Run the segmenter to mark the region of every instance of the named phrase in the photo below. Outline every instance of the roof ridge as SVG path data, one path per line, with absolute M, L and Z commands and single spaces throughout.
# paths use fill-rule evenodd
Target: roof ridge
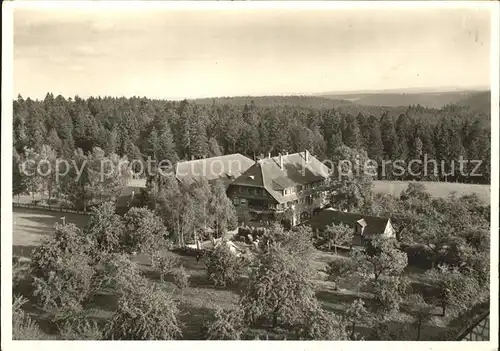
M 227 158 L 231 156 L 240 156 L 249 160 L 253 162 L 253 160 L 246 156 L 241 154 L 242 153 L 235 153 L 231 154 L 228 154 L 216 156 L 208 157 L 204 158 L 200 158 L 191 160 L 182 160 L 177 163 L 184 163 L 195 162 L 206 161 L 214 159 Z

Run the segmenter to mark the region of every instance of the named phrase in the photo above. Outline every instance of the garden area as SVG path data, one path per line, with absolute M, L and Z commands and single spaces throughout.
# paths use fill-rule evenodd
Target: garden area
M 14 255 L 26 257 L 16 263 L 14 269 L 14 296 L 24 296 L 14 304 L 15 338 L 56 339 L 211 339 L 265 339 L 450 340 L 471 317 L 471 308 L 478 301 L 487 303 L 489 292 L 463 272 L 452 269 L 448 270 L 428 269 L 408 264 L 408 254 L 392 244 L 380 242 L 376 253 L 341 251 L 337 253 L 313 246 L 314 236 L 306 227 L 287 231 L 278 226 L 254 236 L 260 238 L 258 247 L 246 246 L 244 258 L 236 257 L 222 245 L 201 257 L 196 257 L 195 252 L 176 250 L 164 236 L 165 230 L 157 216 L 145 209 L 132 209 L 123 217 L 116 215 L 112 204 L 107 204 L 87 216 L 65 214 L 66 225 L 62 224 L 60 212 L 14 209 Z M 161 322 L 154 325 L 139 311 L 147 306 L 152 309 Z M 288 291 L 286 300 L 278 300 L 275 291 Z M 441 296 L 439 288 L 444 286 L 451 289 L 447 296 Z M 229 238 L 241 246 L 244 236 Z M 62 281 L 47 273 L 51 271 L 67 281 Z M 256 263 L 264 264 L 264 272 L 258 269 Z M 268 277 L 267 285 L 262 285 L 262 277 Z M 54 262 L 53 257 L 60 257 L 63 262 Z M 311 321 L 312 325 L 304 325 L 305 320 Z

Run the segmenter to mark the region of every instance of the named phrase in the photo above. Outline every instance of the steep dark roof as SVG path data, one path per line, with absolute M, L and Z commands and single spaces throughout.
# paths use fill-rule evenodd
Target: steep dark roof
M 363 232 L 363 235 L 383 234 L 390 218 L 385 218 L 370 216 L 354 213 L 338 211 L 331 208 L 327 208 L 322 210 L 318 213 L 310 218 L 307 222 L 303 223 L 309 225 L 314 229 L 323 229 L 327 226 L 333 224 L 337 225 L 341 223 L 348 226 L 353 227 L 358 223 L 365 228 Z
M 189 184 L 202 178 L 205 178 L 208 182 L 217 180 L 230 181 L 237 178 L 244 172 L 248 170 L 255 162 L 249 158 L 237 153 L 238 154 L 233 154 L 182 162 L 177 163 L 176 172 L 177 179 L 183 183 Z
M 313 183 L 313 182 L 326 179 L 329 173 L 328 167 L 310 154 L 307 164 L 305 161 L 305 152 L 262 159 L 258 161 L 231 184 L 264 188 L 280 203 L 296 200 L 298 198 L 297 194 L 283 195 L 282 191 L 286 188 Z M 283 169 L 280 168 L 280 157 L 283 157 Z

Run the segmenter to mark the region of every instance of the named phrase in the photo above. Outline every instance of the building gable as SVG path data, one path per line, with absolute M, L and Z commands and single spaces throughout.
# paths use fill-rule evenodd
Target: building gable
M 275 200 L 280 203 L 298 200 L 297 192 L 305 190 L 312 189 L 309 185 L 323 181 L 328 177 L 329 172 L 328 167 L 307 152 L 265 158 L 258 161 L 244 173 L 233 182 L 233 185 L 254 186 L 264 187 Z

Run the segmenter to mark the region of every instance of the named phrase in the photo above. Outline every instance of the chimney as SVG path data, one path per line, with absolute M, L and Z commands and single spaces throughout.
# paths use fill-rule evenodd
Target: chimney
M 280 169 L 283 170 L 283 156 L 280 152 L 279 158 L 280 162 Z
M 309 154 L 308 150 L 305 150 L 305 162 L 308 163 L 309 161 Z

